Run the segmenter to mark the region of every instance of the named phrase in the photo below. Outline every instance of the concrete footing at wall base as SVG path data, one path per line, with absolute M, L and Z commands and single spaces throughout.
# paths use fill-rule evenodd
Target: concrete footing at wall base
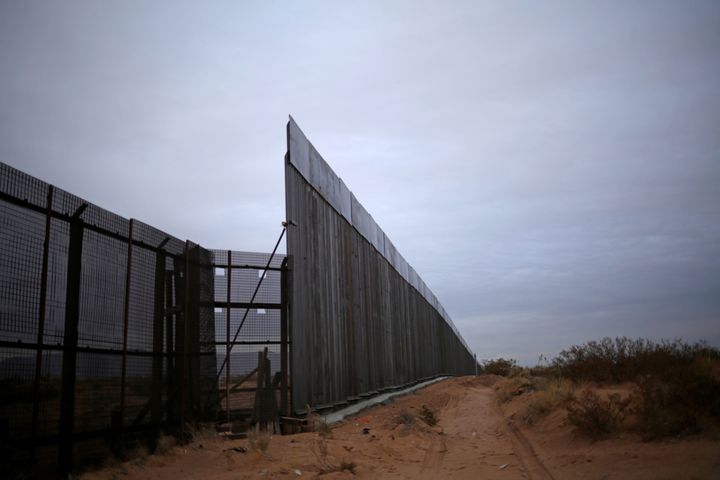
M 376 395 L 370 398 L 361 400 L 349 406 L 323 416 L 324 421 L 328 424 L 340 422 L 349 416 L 354 415 L 366 409 L 376 405 L 381 404 L 394 397 L 404 395 L 442 380 L 449 378 L 449 376 L 442 376 L 421 382 L 406 388 Z

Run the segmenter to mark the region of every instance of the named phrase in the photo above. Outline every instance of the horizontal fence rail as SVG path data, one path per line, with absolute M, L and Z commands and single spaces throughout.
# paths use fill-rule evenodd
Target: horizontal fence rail
M 303 413 L 308 408 L 332 407 L 368 395 L 442 374 L 471 374 L 476 370 L 473 355 L 442 305 L 354 196 L 313 147 L 291 118 L 287 128 L 288 149 L 285 168 L 288 235 L 287 249 L 290 289 L 289 310 L 291 314 L 293 410 Z

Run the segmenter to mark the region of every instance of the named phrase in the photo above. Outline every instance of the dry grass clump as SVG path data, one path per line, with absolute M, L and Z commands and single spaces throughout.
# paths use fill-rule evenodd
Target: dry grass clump
M 507 403 L 514 397 L 526 394 L 531 394 L 528 404 L 525 409 L 523 420 L 530 426 L 556 408 L 564 405 L 573 398 L 575 388 L 571 382 L 560 378 L 549 378 L 530 375 L 530 369 L 520 369 L 517 375 L 499 381 L 494 386 L 498 400 L 503 403 Z
M 271 436 L 266 432 L 250 432 L 247 437 L 250 450 L 262 453 L 264 454 L 267 450 L 269 446 L 271 440 Z
M 314 429 L 320 436 L 325 437 L 332 437 L 332 428 L 325 420 L 321 418 L 315 424 Z
M 347 471 L 352 474 L 354 475 L 356 473 L 355 470 L 357 466 L 354 461 L 349 461 L 343 460 L 340 465 L 339 467 L 339 471 Z
M 332 428 L 323 417 L 319 415 L 312 412 L 310 405 L 306 405 L 306 424 L 305 431 L 314 432 L 318 432 L 320 435 L 328 437 L 332 435 Z
M 319 415 L 313 414 L 307 416 L 304 428 L 303 426 L 303 431 L 310 432 L 314 432 L 318 433 L 322 436 L 328 437 L 332 436 L 332 428 L 327 422 L 324 418 Z
M 423 405 L 420 412 L 419 416 L 425 423 L 431 427 L 437 425 L 438 421 L 435 412 L 427 407 L 428 406 Z
M 416 417 L 412 414 L 405 410 L 402 410 L 394 419 L 396 425 L 400 425 L 411 426 L 416 423 Z
M 533 390 L 532 384 L 529 378 L 522 376 L 517 376 L 506 379 L 505 381 L 497 382 L 494 387 L 498 398 L 501 402 L 505 403 L 511 400 L 513 397 L 518 396 Z
M 346 471 L 354 475 L 357 467 L 354 461 L 349 461 L 344 459 L 338 464 L 333 463 L 328 456 L 327 436 L 319 436 L 316 441 L 310 443 L 309 447 L 312 454 L 315 456 L 319 472 L 318 475 L 323 475 L 338 472 Z
M 317 461 L 319 468 L 321 472 L 329 471 L 334 467 L 328 459 L 327 438 L 320 436 L 317 440 L 310 443 L 309 448 L 311 452 L 315 457 Z
M 568 404 L 574 397 L 574 388 L 571 382 L 560 379 L 540 379 L 535 382 L 535 390 L 525 411 L 524 420 L 527 424 L 531 425 L 537 422 L 541 418 L 560 406 Z

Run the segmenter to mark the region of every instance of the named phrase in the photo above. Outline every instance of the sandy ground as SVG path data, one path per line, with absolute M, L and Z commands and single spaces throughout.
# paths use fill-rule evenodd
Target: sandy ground
M 82 475 L 87 480 L 132 478 L 157 480 L 198 479 L 303 478 L 313 477 L 370 479 L 374 478 L 531 479 L 711 479 L 720 478 L 720 441 L 706 435 L 668 441 L 642 443 L 639 438 L 624 437 L 593 443 L 576 435 L 559 409 L 529 428 L 515 418 L 524 405 L 522 397 L 500 406 L 487 378 L 464 377 L 442 381 L 411 394 L 397 398 L 389 405 L 375 407 L 332 427 L 330 431 L 270 437 L 266 452 L 251 446 L 249 440 L 224 440 L 211 433 L 200 435 L 191 445 L 174 447 L 167 454 L 150 456 Z M 424 405 L 435 412 L 439 421 L 435 426 L 428 425 L 419 417 Z

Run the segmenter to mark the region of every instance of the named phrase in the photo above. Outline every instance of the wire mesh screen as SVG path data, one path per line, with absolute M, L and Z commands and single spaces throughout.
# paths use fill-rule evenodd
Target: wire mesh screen
M 241 413 L 252 408 L 255 398 L 254 388 L 257 382 L 255 370 L 258 365 L 258 355 L 266 349 L 273 378 L 281 373 L 281 351 L 282 347 L 281 328 L 281 268 L 285 255 L 274 255 L 263 253 L 213 250 L 215 289 L 214 310 L 216 330 L 218 385 L 222 397 L 229 390 L 229 400 L 223 400 L 220 405 L 224 411 Z
M 19 464 L 27 463 L 32 455 L 48 468 L 70 471 L 73 460 L 85 462 L 138 438 L 154 438 L 161 428 L 175 431 L 182 422 L 214 416 L 218 398 L 215 319 L 213 304 L 215 282 L 212 254 L 200 246 L 179 240 L 139 221 L 127 220 L 0 162 L 0 389 L 0 442 L 12 446 L 0 452 L 0 469 L 9 473 Z

